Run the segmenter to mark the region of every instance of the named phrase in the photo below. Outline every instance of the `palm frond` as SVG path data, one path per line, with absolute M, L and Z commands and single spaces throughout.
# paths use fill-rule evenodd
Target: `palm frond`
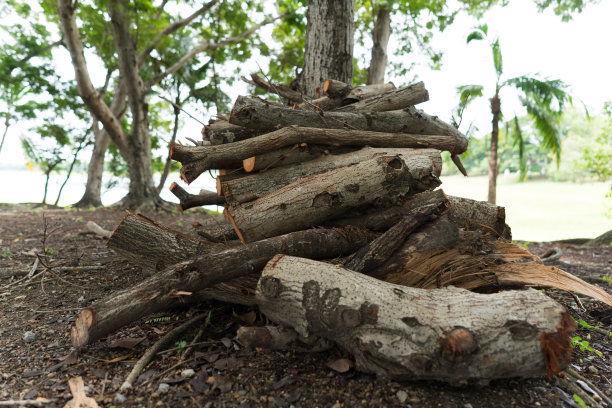
M 454 108 L 451 119 L 452 125 L 457 128 L 461 125 L 463 118 L 464 111 L 467 107 L 474 99 L 483 95 L 483 86 L 479 85 L 463 85 L 457 87 L 457 91 L 460 97 L 459 104 Z
M 503 63 L 501 50 L 500 45 L 498 37 L 491 45 L 492 52 L 493 56 L 494 65 L 497 75 L 498 79 L 500 78 L 503 73 Z
M 522 104 L 526 109 L 528 114 L 531 118 L 537 131 L 542 137 L 542 147 L 547 150 L 551 151 L 556 157 L 557 167 L 560 163 L 561 151 L 561 132 L 559 127 L 561 115 L 560 112 L 551 111 L 548 107 L 543 105 L 532 99 L 521 97 L 520 99 Z
M 526 98 L 534 100 L 543 106 L 548 106 L 548 110 L 560 112 L 565 108 L 566 104 L 573 105 L 572 97 L 567 90 L 568 85 L 560 80 L 540 79 L 536 77 L 528 76 L 520 76 L 514 78 L 508 79 L 504 84 L 512 85 L 524 93 Z M 556 110 L 551 106 L 553 102 L 556 102 Z
M 473 40 L 482 40 L 487 36 L 488 32 L 488 27 L 486 24 L 482 24 L 473 28 L 473 30 L 469 33 L 467 37 L 466 42 L 467 43 L 471 42 Z

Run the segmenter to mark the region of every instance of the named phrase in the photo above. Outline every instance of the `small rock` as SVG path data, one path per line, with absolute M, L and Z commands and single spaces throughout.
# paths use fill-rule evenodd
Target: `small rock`
M 156 392 L 160 395 L 166 394 L 169 390 L 170 386 L 168 384 L 164 383 L 160 383 Z
M 472 404 L 468 403 L 466 403 L 465 405 L 464 403 L 464 408 L 473 408 Z
M 118 403 L 122 403 L 126 401 L 127 397 L 120 393 L 116 393 L 115 395 L 115 399 Z
M 408 395 L 405 391 L 401 390 L 399 390 L 398 392 L 397 390 L 396 396 L 401 403 L 403 403 L 407 400 L 408 396 Z
M 192 369 L 186 369 L 181 372 L 181 376 L 184 378 L 190 378 L 196 375 L 195 371 Z
M 37 336 L 36 335 L 34 332 L 30 331 L 26 331 L 23 336 L 23 341 L 26 343 L 30 343 L 35 341 Z
M 587 367 L 588 371 L 592 373 L 593 374 L 598 374 L 598 369 L 591 365 Z
M 79 302 L 83 302 L 85 300 L 84 296 L 80 296 L 77 300 Z
M 92 388 L 91 387 L 86 385 L 85 387 L 84 385 L 84 390 L 86 393 L 90 393 L 92 392 Z
M 541 403 L 537 401 L 533 404 L 536 406 L 541 406 Z

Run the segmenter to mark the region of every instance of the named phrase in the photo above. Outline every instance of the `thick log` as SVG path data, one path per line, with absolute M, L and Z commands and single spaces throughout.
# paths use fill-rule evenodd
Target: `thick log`
M 455 151 L 459 146 L 454 136 L 426 135 L 399 133 L 388 133 L 339 129 L 326 129 L 295 127 L 290 127 L 239 142 L 216 146 L 193 146 L 173 145 L 171 149 L 172 159 L 182 162 L 181 177 L 188 183 L 194 180 L 206 170 L 218 168 L 235 168 L 236 160 L 241 160 L 267 152 L 302 143 L 338 146 L 359 146 L 407 148 L 432 148 L 440 150 Z
M 315 127 L 329 129 L 349 129 L 378 132 L 452 136 L 455 141 L 451 154 L 461 154 L 467 150 L 467 138 L 454 127 L 413 107 L 408 107 L 404 109 L 384 112 L 359 113 L 353 112 L 312 112 L 271 105 L 266 101 L 253 97 L 238 96 L 229 119 L 230 123 L 252 129 L 266 131 L 273 131 L 287 126 Z
M 209 191 L 204 189 L 200 190 L 199 194 L 195 195 L 188 192 L 177 184 L 173 182 L 168 189 L 179 199 L 179 203 L 177 206 L 178 210 L 181 212 L 190 208 L 198 207 L 206 205 L 210 205 L 225 206 L 225 199 L 221 197 L 215 192 Z
M 368 97 L 352 104 L 337 108 L 335 111 L 340 112 L 374 112 L 391 111 L 406 108 L 429 100 L 429 95 L 422 81 L 408 86 L 388 91 L 382 94 Z
M 496 237 L 511 240 L 511 230 L 505 221 L 505 208 L 483 201 L 478 201 L 460 197 L 453 196 L 449 196 L 450 204 L 449 218 L 456 224 L 468 230 L 472 230 L 479 229 L 485 232 L 488 231 Z
M 209 141 L 211 145 L 216 145 L 235 142 L 247 139 L 261 134 L 261 132 L 254 131 L 240 126 L 230 124 L 226 119 L 219 119 L 204 127 L 202 131 L 202 140 Z
M 201 223 L 197 223 L 192 226 L 196 235 L 214 243 L 223 243 L 230 246 L 234 240 L 239 240 L 231 223 L 227 222 L 221 214 L 220 216 L 206 217 Z
M 315 259 L 327 259 L 350 254 L 374 238 L 365 231 L 353 229 L 313 229 L 288 234 L 211 254 L 205 254 L 171 266 L 131 288 L 115 292 L 110 296 L 82 310 L 71 328 L 72 343 L 78 347 L 92 342 L 143 316 L 159 311 L 184 304 L 192 293 L 196 293 L 215 284 L 259 272 L 274 255 L 280 253 L 305 256 Z
M 357 369 L 383 377 L 405 380 L 436 380 L 458 385 L 487 383 L 493 379 L 524 377 L 552 376 L 570 364 L 571 350 L 569 334 L 576 326 L 564 307 L 533 289 L 486 294 L 478 294 L 457 288 L 430 290 L 410 288 L 386 283 L 341 267 L 302 258 L 278 255 L 268 263 L 257 286 L 257 301 L 263 313 L 275 322 L 291 327 L 301 336 L 319 335 L 337 343 L 355 357 Z
M 367 85 L 351 88 L 351 86 L 339 81 L 331 80 L 327 80 L 323 85 L 325 96 L 309 101 L 305 101 L 296 106 L 300 109 L 313 111 L 324 112 L 333 110 L 348 104 L 357 102 L 364 98 L 380 94 L 395 89 L 395 85 L 391 83 Z
M 414 191 L 421 191 L 433 188 L 428 176 L 434 174 L 436 178 L 440 176 L 442 163 L 440 152 L 434 149 L 410 149 L 376 148 L 367 147 L 354 152 L 338 155 L 327 155 L 320 158 L 293 166 L 275 168 L 268 171 L 233 180 L 224 181 L 220 183 L 222 191 L 228 203 L 238 202 L 242 203 L 256 199 L 272 191 L 291 183 L 300 178 L 359 163 L 370 159 L 377 155 L 400 155 L 409 167 L 415 169 L 421 169 L 423 176 L 418 175 L 414 178 L 418 180 L 423 178 L 428 182 L 423 185 L 414 185 Z
M 354 151 L 359 150 L 359 147 L 346 146 L 333 148 L 329 146 L 300 143 L 250 157 L 243 160 L 243 167 L 246 172 L 252 172 L 270 169 L 313 160 L 331 154 L 337 155 Z
M 225 208 L 224 213 L 234 225 L 238 236 L 244 242 L 250 242 L 288 232 L 317 226 L 329 219 L 338 217 L 351 209 L 375 205 L 381 207 L 391 205 L 413 190 L 414 186 L 429 183 L 433 188 L 439 184 L 439 179 L 433 174 L 423 175 L 422 169 L 410 168 L 401 156 L 379 156 L 355 165 L 331 170 L 325 173 L 299 179 L 256 200 L 243 204 L 236 204 Z M 422 175 L 421 179 L 417 180 L 416 175 Z

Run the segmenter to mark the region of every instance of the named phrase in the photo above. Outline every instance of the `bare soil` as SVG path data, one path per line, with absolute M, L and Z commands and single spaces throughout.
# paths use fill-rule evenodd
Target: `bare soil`
M 494 381 L 488 386 L 459 388 L 436 382 L 396 382 L 378 378 L 352 370 L 343 373 L 333 370 L 334 363 L 352 357 L 338 349 L 316 354 L 245 349 L 232 340 L 241 324 L 265 324 L 266 319 L 255 309 L 216 302 L 149 316 L 75 353 L 70 343 L 69 328 L 80 309 L 123 288 L 133 285 L 145 277 L 138 266 L 131 265 L 106 247 L 104 239 L 86 231 L 85 224 L 90 220 L 111 231 L 125 215 L 124 211 L 111 209 L 85 210 L 50 209 L 28 205 L 0 205 L 0 401 L 47 399 L 41 406 L 62 407 L 72 398 L 67 381 L 75 376 L 82 376 L 89 397 L 93 397 L 100 406 L 154 407 L 285 407 L 359 407 L 364 406 L 407 407 L 545 407 L 572 406 L 574 392 L 566 384 L 576 382 L 563 374 L 551 380 L 543 378 Z M 596 387 L 612 396 L 612 314 L 610 308 L 596 301 L 562 292 L 547 290 L 547 294 L 565 305 L 575 320 L 593 328 L 580 325 L 575 334 L 594 350 L 574 348 L 572 368 Z M 612 278 L 612 247 L 590 248 L 557 244 L 563 249 L 563 256 L 555 265 L 612 292 L 612 285 L 601 276 Z M 158 354 L 130 391 L 119 392 L 120 387 L 135 363 L 147 349 L 172 328 L 201 313 L 210 313 L 209 323 L 189 329 L 168 349 Z M 189 226 L 207 215 L 200 212 L 187 213 L 145 213 L 149 217 L 170 228 L 189 232 Z M 529 243 L 529 250 L 541 256 L 555 243 Z M 30 277 L 18 273 L 20 269 L 31 270 L 36 258 L 44 268 Z M 195 370 L 193 376 L 185 378 L 180 374 L 187 369 Z M 157 392 L 161 382 L 169 385 L 168 392 Z M 202 335 L 189 347 L 200 330 Z

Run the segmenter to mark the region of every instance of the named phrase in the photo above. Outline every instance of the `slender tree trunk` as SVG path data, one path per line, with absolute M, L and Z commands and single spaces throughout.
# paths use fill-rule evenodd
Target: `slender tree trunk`
M 170 148 L 166 160 L 165 165 L 156 191 L 160 194 L 166 181 L 171 168 L 172 160 L 170 154 Z M 175 116 L 173 133 L 170 141 L 168 146 L 171 146 L 175 142 L 179 124 L 179 117 L 180 111 L 179 107 L 180 105 L 180 101 L 177 96 L 176 102 L 174 106 L 174 112 Z
M 303 70 L 297 79 L 299 90 L 311 97 L 317 96 L 317 91 L 323 82 L 328 79 L 333 79 L 352 84 L 353 66 L 354 20 L 354 0 L 308 0 L 307 27 Z
M 104 165 L 104 157 L 110 143 L 110 138 L 107 132 L 98 128 L 97 121 L 94 125 L 94 147 L 88 167 L 88 175 L 84 194 L 80 200 L 72 206 L 79 208 L 96 207 L 102 207 L 101 196 L 101 190 Z
M 372 48 L 370 65 L 368 72 L 367 85 L 373 84 L 384 83 L 384 78 L 387 61 L 387 48 L 391 31 L 390 11 L 381 6 L 377 13 L 372 34 L 372 38 L 373 44 Z
M 5 127 L 3 133 L 2 138 L 0 142 L 0 153 L 2 150 L 2 148 L 5 141 L 6 135 L 7 135 L 10 124 L 10 117 L 7 112 L 4 125 L 5 125 Z
M 74 151 L 73 159 L 70 165 L 67 173 L 63 183 L 62 184 L 59 190 L 58 194 L 54 203 L 55 206 L 57 206 L 64 188 L 68 181 L 70 177 L 76 163 L 78 154 L 86 144 L 85 142 L 86 138 L 83 138 L 80 142 L 75 152 Z
M 491 142 L 489 160 L 489 172 L 488 174 L 489 178 L 488 201 L 494 205 L 496 202 L 496 182 L 498 171 L 498 149 L 499 127 L 499 123 L 501 104 L 498 92 L 496 92 L 495 96 L 490 99 L 491 109 L 493 115 L 492 124 Z

